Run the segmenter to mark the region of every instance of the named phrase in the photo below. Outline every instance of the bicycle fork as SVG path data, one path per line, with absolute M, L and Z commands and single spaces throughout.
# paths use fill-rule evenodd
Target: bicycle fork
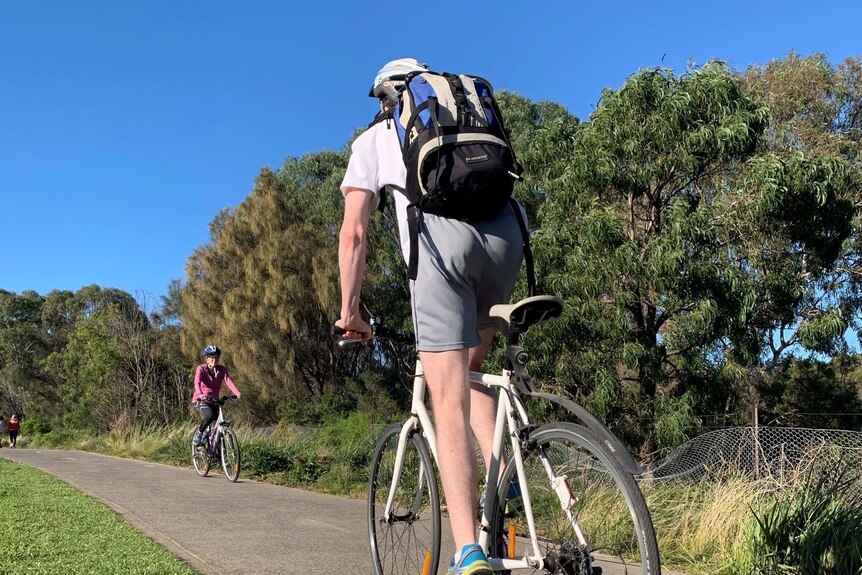
M 392 479 L 383 516 L 384 519 L 388 524 L 392 518 L 392 509 L 403 466 L 403 461 L 407 446 L 407 443 L 410 439 L 411 434 L 415 432 L 416 428 L 411 419 L 403 426 L 399 436 L 397 447 Z M 425 471 L 424 466 L 420 464 L 419 475 L 413 509 L 418 510 L 421 504 L 422 488 L 425 477 Z M 419 516 L 413 511 L 413 519 Z M 397 517 L 397 519 L 407 519 L 405 518 Z
M 425 395 L 426 384 L 421 362 L 417 361 L 413 385 L 411 415 L 405 422 L 400 433 L 397 448 L 392 480 L 383 517 L 385 521 L 390 522 L 392 518 L 392 509 L 403 466 L 403 461 L 408 442 L 412 433 L 418 433 L 422 429 L 434 462 L 438 461 L 437 454 L 436 436 L 433 430 L 433 425 L 422 402 Z M 426 473 L 424 466 L 420 465 L 418 482 L 414 505 L 415 511 L 421 508 L 422 487 Z

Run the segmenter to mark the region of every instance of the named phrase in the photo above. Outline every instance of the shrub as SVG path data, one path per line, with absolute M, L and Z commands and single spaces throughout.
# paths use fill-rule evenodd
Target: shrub
M 250 475 L 264 475 L 291 470 L 295 466 L 297 458 L 296 451 L 285 445 L 273 443 L 272 441 L 257 439 L 242 441 L 243 468 Z
M 755 510 L 756 528 L 750 537 L 749 546 L 753 572 L 763 575 L 784 574 L 861 575 L 862 568 L 862 487 L 857 471 L 845 467 L 831 470 L 810 471 L 800 488 L 786 491 L 759 513 Z

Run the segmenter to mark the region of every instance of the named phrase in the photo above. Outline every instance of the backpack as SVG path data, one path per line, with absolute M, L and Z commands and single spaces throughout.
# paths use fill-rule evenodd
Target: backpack
M 409 201 L 423 212 L 467 221 L 487 219 L 499 213 L 511 197 L 515 181 L 519 179 L 522 170 L 508 141 L 501 116 L 489 82 L 479 77 L 429 72 L 418 72 L 407 76 L 395 117 L 407 173 L 406 190 Z
M 411 73 L 404 79 L 405 85 L 395 110 L 379 115 L 371 125 L 385 119 L 393 119 L 399 139 L 407 174 L 405 193 L 410 203 L 408 214 L 409 241 L 408 278 L 415 281 L 418 267 L 418 237 L 422 212 L 467 221 L 479 221 L 495 217 L 510 201 L 522 233 L 530 296 L 535 294 L 535 282 L 527 228 L 519 206 L 512 197 L 515 180 L 521 180 L 522 169 L 508 140 L 501 115 L 490 83 L 481 77 L 424 71 Z

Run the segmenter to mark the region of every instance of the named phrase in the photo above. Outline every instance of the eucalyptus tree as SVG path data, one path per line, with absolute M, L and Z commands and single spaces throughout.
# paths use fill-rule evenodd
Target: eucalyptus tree
M 838 252 L 833 266 L 806 282 L 805 307 L 796 315 L 817 321 L 793 321 L 782 326 L 781 336 L 770 349 L 772 362 L 777 362 L 785 349 L 799 343 L 828 355 L 847 351 L 845 329 L 854 330 L 857 341 L 862 330 L 862 209 L 862 83 L 862 59 L 850 57 L 834 67 L 822 53 L 802 58 L 792 52 L 784 58 L 748 69 L 742 77 L 743 89 L 766 102 L 774 118 L 764 140 L 768 150 L 785 157 L 829 158 L 836 157 L 846 160 L 842 168 L 853 183 L 840 192 L 835 208 L 845 207 L 856 216 L 850 221 L 850 237 L 842 243 L 831 237 L 822 238 L 831 250 Z
M 809 275 L 801 288 L 803 294 L 796 315 L 781 324 L 776 337 L 769 341 L 764 351 L 771 368 L 765 376 L 763 395 L 753 394 L 752 401 L 759 401 L 769 409 L 785 412 L 825 412 L 830 404 L 844 406 L 843 412 L 858 410 L 862 397 L 861 390 L 854 402 L 845 399 L 846 383 L 840 369 L 821 368 L 827 376 L 837 374 L 829 384 L 819 385 L 819 405 L 805 401 L 814 397 L 793 387 L 808 380 L 797 376 L 801 363 L 788 356 L 787 351 L 802 355 L 809 351 L 819 352 L 811 358 L 824 362 L 842 365 L 847 363 L 843 356 L 858 354 L 862 319 L 862 208 L 862 60 L 856 56 L 833 66 L 823 53 L 802 57 L 791 52 L 784 58 L 750 68 L 741 76 L 743 90 L 765 101 L 770 109 L 773 120 L 765 135 L 765 146 L 769 151 L 784 157 L 803 155 L 808 158 L 844 158 L 848 177 L 853 183 L 842 192 L 835 208 L 851 203 L 850 237 L 840 245 L 833 240 L 831 249 L 838 252 L 833 266 Z M 806 422 L 794 415 L 780 420 L 806 423 L 810 427 L 818 424 L 816 415 Z M 776 389 L 783 390 L 783 398 L 773 405 Z M 842 420 L 854 426 L 852 417 L 848 416 Z
M 764 366 L 764 351 L 783 324 L 795 321 L 813 333 L 834 319 L 832 312 L 803 318 L 805 286 L 833 268 L 840 249 L 849 236 L 855 206 L 845 200 L 852 181 L 842 158 L 771 154 L 764 146 L 770 115 L 764 100 L 744 95 L 737 78 L 721 63 L 710 63 L 677 76 L 667 69 L 644 70 L 631 77 L 620 90 L 605 90 L 594 114 L 558 146 L 568 156 L 566 169 L 554 181 L 541 211 L 542 228 L 536 233 L 536 252 L 550 291 L 562 295 L 570 305 L 564 321 L 553 328 L 560 344 L 551 369 L 559 382 L 575 382 L 579 394 L 631 442 L 647 450 L 683 440 L 694 407 L 711 409 L 736 396 Z

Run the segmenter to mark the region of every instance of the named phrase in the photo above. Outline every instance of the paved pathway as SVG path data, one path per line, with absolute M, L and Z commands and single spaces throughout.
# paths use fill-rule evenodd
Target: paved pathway
M 188 563 L 202 575 L 303 575 L 335 572 L 341 575 L 368 575 L 372 573 L 367 542 L 365 502 L 240 479 L 235 485 L 217 473 L 201 479 L 193 470 L 78 451 L 30 449 L 2 449 L 0 456 L 46 471 L 119 512 L 133 525 Z M 449 533 L 444 533 L 444 550 L 453 547 Z M 605 566 L 604 575 L 623 573 Z
M 335 572 L 347 575 L 368 575 L 370 566 L 366 538 L 364 502 L 298 490 L 242 479 L 233 484 L 217 473 L 201 479 L 193 470 L 78 451 L 22 449 L 2 449 L 1 456 L 42 469 L 118 511 L 132 524 L 188 563 L 202 575 L 293 575 Z M 324 565 L 317 559 L 321 554 L 328 557 Z

